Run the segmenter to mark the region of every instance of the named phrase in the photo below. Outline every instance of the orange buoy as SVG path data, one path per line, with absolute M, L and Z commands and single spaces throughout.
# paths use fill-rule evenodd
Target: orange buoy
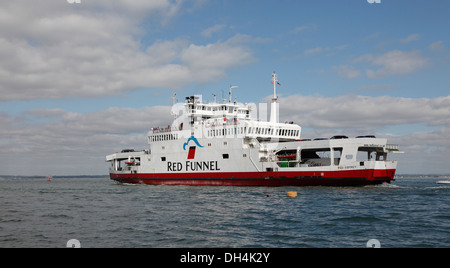
M 289 191 L 288 193 L 287 191 L 287 196 L 290 197 L 297 197 L 297 192 L 295 191 Z

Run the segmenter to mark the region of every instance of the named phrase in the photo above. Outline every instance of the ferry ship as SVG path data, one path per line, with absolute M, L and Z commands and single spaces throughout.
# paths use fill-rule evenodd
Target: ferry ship
M 150 129 L 147 136 L 149 148 L 139 151 L 128 149 L 106 156 L 106 161 L 110 163 L 109 173 L 111 179 L 123 183 L 138 183 L 156 185 L 242 186 L 355 186 L 388 183 L 394 180 L 397 161 L 386 159 L 389 153 L 398 151 L 398 145 L 387 144 L 387 139 L 373 136 L 360 136 L 353 138 L 338 136 L 325 139 L 301 139 L 301 126 L 292 122 L 278 123 L 277 73 L 272 74 L 273 96 L 270 106 L 270 121 L 255 118 L 255 105 L 232 101 L 232 86 L 230 86 L 229 100 L 223 99 L 219 102 L 203 102 L 199 96 L 186 97 L 185 102 L 172 106 L 173 123 L 167 127 Z

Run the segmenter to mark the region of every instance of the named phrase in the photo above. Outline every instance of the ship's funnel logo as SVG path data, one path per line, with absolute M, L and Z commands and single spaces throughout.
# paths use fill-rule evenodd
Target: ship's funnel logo
M 186 146 L 188 146 L 189 142 L 192 141 L 198 146 L 200 147 L 204 147 L 200 145 L 197 139 L 193 136 L 191 136 L 187 141 L 187 142 L 183 144 L 183 149 L 186 150 Z M 188 159 L 193 159 L 195 158 L 195 154 L 196 146 L 189 146 Z

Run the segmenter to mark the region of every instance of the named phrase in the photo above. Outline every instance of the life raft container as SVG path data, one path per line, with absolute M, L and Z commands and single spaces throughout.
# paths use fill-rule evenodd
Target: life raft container
M 292 159 L 296 158 L 296 154 L 291 154 L 287 155 L 279 155 L 276 157 L 281 158 L 292 158 Z

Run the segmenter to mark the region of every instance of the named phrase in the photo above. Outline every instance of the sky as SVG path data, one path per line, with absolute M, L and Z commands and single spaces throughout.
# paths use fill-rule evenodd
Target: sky
M 151 127 L 171 124 L 170 110 L 174 92 L 181 102 L 185 96 L 201 94 L 204 100 L 212 100 L 214 95 L 227 97 L 229 85 L 235 85 L 232 96 L 241 102 L 269 102 L 272 92 L 271 75 L 276 70 L 279 80 L 280 121 L 293 121 L 302 126 L 302 138 L 329 137 L 336 135 L 358 136 L 371 134 L 388 139 L 388 143 L 398 144 L 405 153 L 388 156 L 399 161 L 397 174 L 450 174 L 450 2 L 446 0 L 381 0 L 380 4 L 365 0 L 143 0 L 44 0 L 0 1 L 0 175 L 101 175 L 109 173 L 105 156 L 125 148 L 144 149 L 148 147 L 146 135 Z

